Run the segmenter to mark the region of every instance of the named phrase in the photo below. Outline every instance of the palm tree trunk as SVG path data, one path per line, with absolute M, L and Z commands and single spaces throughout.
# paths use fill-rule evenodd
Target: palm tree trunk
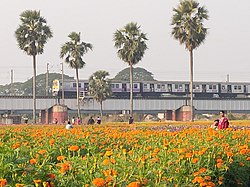
M 32 84 L 33 88 L 33 123 L 36 124 L 36 57 L 37 56 L 33 55 L 33 86 Z
M 100 103 L 100 114 L 102 118 L 103 115 L 103 109 L 102 100 Z
M 79 79 L 78 68 L 76 68 L 76 79 L 77 93 L 77 114 L 79 118 L 80 116 L 80 112 L 79 97 Z
M 190 91 L 190 110 L 191 116 L 190 121 L 193 121 L 194 117 L 193 104 L 193 51 L 191 48 L 190 53 L 190 89 L 189 87 Z
M 131 62 L 129 63 L 130 67 L 130 116 L 133 116 L 133 66 Z

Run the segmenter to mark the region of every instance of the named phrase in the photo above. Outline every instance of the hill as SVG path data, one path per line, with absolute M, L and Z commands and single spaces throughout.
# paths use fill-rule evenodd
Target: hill
M 1 85 L 0 86 L 0 95 L 8 95 L 27 96 L 31 96 L 32 94 L 32 78 L 31 78 L 25 82 L 17 82 L 13 83 L 12 92 L 11 89 L 11 84 Z M 42 96 L 46 95 L 46 74 L 41 74 L 36 76 L 37 90 L 37 96 Z M 54 79 L 58 79 L 61 80 L 61 76 L 63 75 L 56 73 L 49 73 L 49 77 L 48 84 L 49 94 L 47 95 L 52 95 L 51 92 L 52 86 L 52 82 Z M 67 79 L 74 79 L 74 77 L 71 77 L 67 75 L 64 75 L 64 78 Z

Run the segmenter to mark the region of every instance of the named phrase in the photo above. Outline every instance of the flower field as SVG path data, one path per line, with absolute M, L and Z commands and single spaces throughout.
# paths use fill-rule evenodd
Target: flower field
M 168 127 L 164 127 L 162 124 L 157 126 L 124 125 L 92 126 L 76 126 L 70 130 L 66 130 L 64 125 L 26 125 L 4 126 L 0 126 L 0 186 L 22 187 L 23 186 L 49 187 L 53 186 L 57 187 L 118 186 L 116 187 L 171 186 L 204 186 L 208 187 L 219 186 L 247 186 L 249 182 L 250 172 L 250 129 L 248 128 L 235 130 L 230 128 L 226 130 L 216 131 L 206 127 L 179 128 L 172 130 Z

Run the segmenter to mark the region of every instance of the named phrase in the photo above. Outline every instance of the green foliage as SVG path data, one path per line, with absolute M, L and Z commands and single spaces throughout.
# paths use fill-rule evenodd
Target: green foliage
M 83 42 L 80 41 L 80 33 L 73 32 L 68 35 L 68 36 L 70 39 L 70 41 L 66 42 L 61 48 L 60 57 L 63 58 L 65 57 L 65 61 L 71 68 L 76 69 L 82 69 L 85 64 L 85 63 L 82 58 L 84 54 L 86 54 L 90 49 L 91 51 L 93 47 L 92 44 Z
M 42 54 L 44 50 L 44 46 L 47 42 L 47 40 L 53 36 L 52 32 L 49 26 L 48 26 L 45 18 L 41 17 L 40 12 L 40 11 L 33 10 L 35 11 L 29 10 L 25 10 L 27 11 L 22 12 L 20 16 L 21 24 L 20 24 L 18 29 L 15 31 L 15 35 L 20 49 L 27 53 L 27 55 L 34 56 L 39 55 L 37 54 Z
M 172 22 L 171 25 L 173 25 L 172 36 L 177 40 L 179 40 L 180 44 L 184 44 L 186 48 L 190 51 L 200 46 L 200 45 L 205 39 L 207 33 L 207 29 L 203 25 L 203 21 L 208 19 L 208 11 L 204 8 L 206 7 L 199 7 L 199 3 L 193 0 L 182 0 L 176 9 L 174 7 L 173 11 L 175 12 L 172 18 Z
M 94 73 L 94 74 L 90 76 L 89 81 L 89 90 L 90 94 L 96 101 L 100 103 L 101 107 L 101 117 L 102 115 L 102 102 L 112 95 L 111 87 L 110 86 L 110 82 L 107 76 L 109 76 L 109 73 L 105 71 L 101 70 L 98 71 Z
M 30 78 L 30 79 L 24 82 L 19 82 L 13 83 L 13 92 L 11 92 L 11 84 L 1 85 L 0 86 L 0 95 L 10 95 L 27 96 L 31 96 L 32 94 L 32 78 Z M 46 74 L 41 74 L 36 77 L 37 82 L 36 86 L 37 96 L 45 96 L 46 90 Z M 56 79 L 60 80 L 62 75 L 57 73 L 49 73 L 49 79 L 48 84 L 49 88 L 48 90 L 51 90 L 52 88 L 52 83 L 54 79 Z M 67 75 L 64 75 L 64 78 L 74 80 L 74 77 L 71 77 Z M 51 92 L 49 91 L 49 95 L 51 95 Z
M 84 67 L 85 63 L 83 60 L 83 56 L 90 50 L 92 50 L 92 44 L 83 42 L 81 42 L 80 37 L 80 33 L 73 32 L 68 35 L 68 36 L 70 39 L 70 41 L 66 42 L 61 48 L 60 54 L 60 58 L 65 58 L 65 63 L 69 64 L 70 67 L 76 70 L 76 77 L 77 97 L 77 111 L 79 117 L 80 115 L 79 94 L 79 75 L 78 70 Z
M 147 38 L 145 33 L 141 32 L 140 27 L 136 23 L 130 22 L 132 23 L 129 23 L 123 28 L 115 32 L 114 35 L 113 39 L 115 43 L 114 46 L 118 49 L 117 53 L 119 58 L 123 60 L 125 62 L 130 66 L 130 86 L 131 84 L 130 91 L 130 115 L 133 115 L 133 65 L 137 64 L 142 58 L 144 55 L 145 51 L 147 48 L 146 42 Z
M 154 77 L 153 79 L 153 74 L 145 69 L 144 68 L 136 67 L 138 68 L 133 68 L 133 81 L 155 81 Z M 130 69 L 128 68 L 126 68 L 121 71 L 112 79 L 117 80 L 129 81 L 130 77 L 129 75 L 130 71 Z
M 114 34 L 114 38 L 115 46 L 118 50 L 117 54 L 119 58 L 123 60 L 125 62 L 132 65 L 136 64 L 141 60 L 144 55 L 145 50 L 147 49 L 146 41 L 147 39 L 146 34 L 141 32 L 140 30 L 140 26 L 139 26 L 135 23 L 131 22 L 121 29 L 116 31 Z

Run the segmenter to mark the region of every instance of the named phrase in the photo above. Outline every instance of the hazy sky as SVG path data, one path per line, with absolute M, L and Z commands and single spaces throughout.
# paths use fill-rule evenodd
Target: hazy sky
M 32 57 L 27 55 L 18 48 L 14 33 L 20 23 L 19 16 L 21 12 L 28 9 L 41 11 L 41 15 L 46 18 L 48 24 L 53 31 L 54 37 L 49 40 L 45 47 L 44 54 L 37 56 L 37 74 L 46 73 L 46 64 L 49 63 L 49 71 L 60 73 L 62 59 L 59 58 L 60 46 L 68 40 L 68 34 L 73 31 L 80 32 L 82 40 L 93 44 L 94 48 L 84 58 L 86 64 L 84 68 L 80 70 L 80 79 L 88 79 L 91 74 L 98 70 L 105 70 L 109 72 L 112 78 L 121 70 L 129 66 L 118 58 L 114 46 L 113 37 L 113 33 L 131 21 L 136 22 L 140 25 L 143 32 L 147 33 L 148 41 L 148 48 L 143 59 L 134 67 L 142 67 L 153 73 L 155 78 L 159 80 L 189 80 L 189 54 L 182 45 L 171 36 L 171 18 L 173 14 L 173 8 L 177 6 L 180 1 L 176 0 L 66 0 L 1 0 L 1 4 L 0 19 L 1 23 L 0 36 L 0 52 L 1 56 L 0 75 L 0 84 L 5 84 L 10 83 L 10 73 L 12 68 L 14 71 L 14 81 L 25 81 L 32 77 Z M 204 44 L 194 51 L 194 80 L 201 81 L 225 81 L 228 73 L 230 76 L 230 81 L 243 81 L 250 82 L 250 0 L 206 0 L 208 1 L 198 1 L 207 8 L 209 12 L 209 20 L 205 22 L 205 26 L 210 29 Z M 75 76 L 75 71 L 71 69 L 65 63 L 64 67 L 65 73 L 71 76 Z

